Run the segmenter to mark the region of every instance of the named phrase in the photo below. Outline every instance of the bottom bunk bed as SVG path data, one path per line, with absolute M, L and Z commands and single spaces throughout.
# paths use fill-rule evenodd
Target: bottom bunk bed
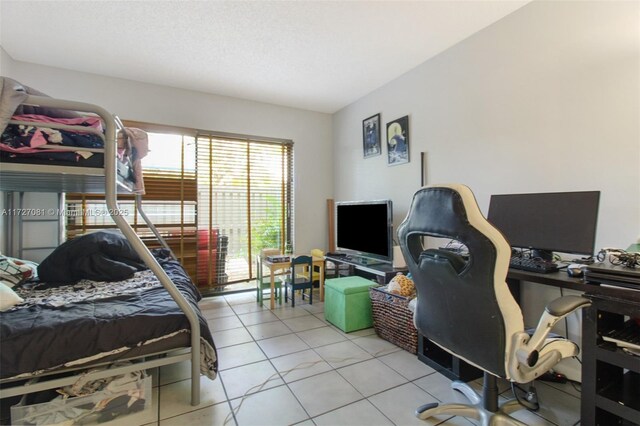
M 153 272 L 145 267 L 140 260 L 140 266 L 131 278 L 115 281 L 97 281 L 84 279 L 68 284 L 30 280 L 14 287 L 13 291 L 23 301 L 0 314 L 0 394 L 2 398 L 71 385 L 77 382 L 105 378 L 191 359 L 191 327 L 188 318 Z M 207 323 L 198 306 L 201 295 L 180 264 L 172 258 L 168 250 L 159 248 L 153 252 L 154 257 L 196 314 L 200 327 L 200 373 L 213 380 L 216 376 L 218 363 L 215 346 Z M 104 269 L 105 264 L 99 266 L 94 255 L 87 268 L 95 270 Z M 64 259 L 54 252 L 48 259 L 58 262 Z M 137 264 L 118 258 L 118 262 L 128 263 L 125 268 Z M 114 253 L 122 253 L 122 247 L 113 247 Z M 127 243 L 126 238 L 119 236 L 118 243 Z M 123 360 L 132 361 L 122 367 L 119 363 Z

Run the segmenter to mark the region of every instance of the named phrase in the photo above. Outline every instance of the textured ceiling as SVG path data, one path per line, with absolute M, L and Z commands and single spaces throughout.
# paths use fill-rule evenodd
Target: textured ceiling
M 14 60 L 174 87 L 329 113 L 335 112 L 526 4 L 529 0 L 497 1 L 140 1 L 19 1 L 1 0 L 0 5 L 0 44 Z

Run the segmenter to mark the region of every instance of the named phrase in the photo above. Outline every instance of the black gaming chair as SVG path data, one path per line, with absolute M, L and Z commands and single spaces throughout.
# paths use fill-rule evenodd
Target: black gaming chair
M 548 334 L 556 322 L 567 315 L 590 304 L 589 300 L 576 296 L 567 296 L 554 300 L 547 306 L 533 335 L 525 333 L 522 314 L 505 281 L 509 265 L 510 247 L 503 236 L 483 216 L 470 189 L 463 185 L 454 184 L 424 187 L 416 192 L 407 216 L 398 231 L 402 251 L 416 286 L 417 300 L 414 318 L 415 327 L 427 338 L 447 351 L 484 371 L 483 398 L 465 383 L 456 381 L 451 385 L 470 399 L 473 405 L 455 404 L 428 404 L 417 408 L 416 415 L 422 419 L 438 415 L 458 415 L 479 420 L 483 425 L 496 424 L 522 424 L 508 415 L 524 407 L 515 399 L 498 407 L 497 377 L 518 383 L 528 383 L 549 370 L 563 358 L 577 356 L 578 346 L 564 339 L 548 339 Z M 444 250 L 422 248 L 424 236 L 458 240 L 470 250 L 468 259 Z

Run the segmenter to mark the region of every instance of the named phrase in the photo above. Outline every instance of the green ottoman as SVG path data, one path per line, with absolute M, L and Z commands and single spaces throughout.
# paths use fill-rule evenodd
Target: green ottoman
M 375 282 L 356 276 L 349 277 L 330 279 L 325 280 L 325 300 L 324 309 L 325 319 L 345 332 L 349 332 L 366 328 L 372 327 L 373 323 L 372 316 L 372 307 L 369 292 L 369 288 L 377 285 Z

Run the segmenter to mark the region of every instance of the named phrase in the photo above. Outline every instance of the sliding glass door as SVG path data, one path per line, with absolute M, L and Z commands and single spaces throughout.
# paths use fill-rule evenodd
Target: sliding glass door
M 292 174 L 292 143 L 287 141 L 265 141 L 250 139 L 225 137 L 207 134 L 196 136 L 197 154 L 196 169 L 198 193 L 197 205 L 198 251 L 198 285 L 223 291 L 229 284 L 252 280 L 255 276 L 255 255 L 263 248 L 276 248 L 282 251 L 290 250 L 293 241 Z

